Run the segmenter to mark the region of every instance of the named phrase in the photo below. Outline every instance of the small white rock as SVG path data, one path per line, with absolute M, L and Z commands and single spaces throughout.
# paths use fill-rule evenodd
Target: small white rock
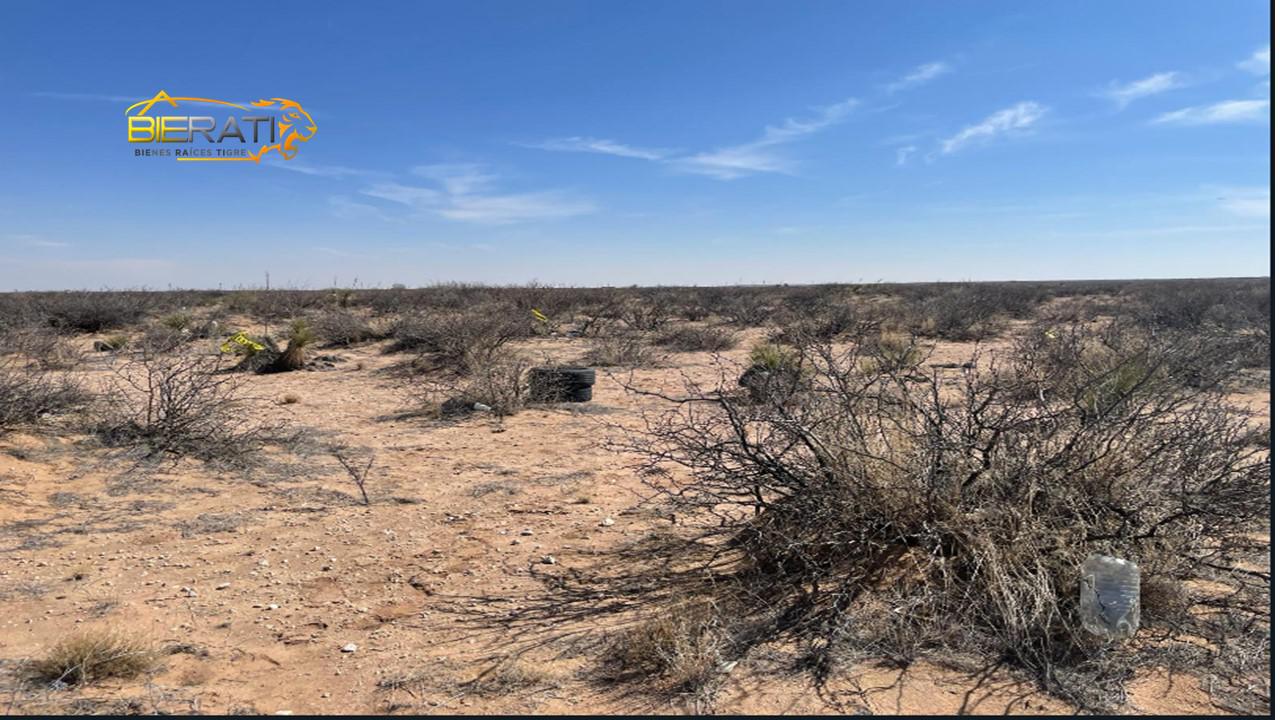
M 358 646 L 354 643 L 348 643 L 341 648 L 341 652 L 346 653 L 353 653 L 358 650 Z
M 615 520 L 610 517 L 605 517 L 599 524 L 604 527 L 609 527 L 615 525 Z

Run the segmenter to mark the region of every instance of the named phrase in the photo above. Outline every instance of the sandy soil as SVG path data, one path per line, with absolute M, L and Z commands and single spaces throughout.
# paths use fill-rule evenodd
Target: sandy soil
M 0 669 L 10 687 L 18 664 L 83 626 L 117 626 L 177 650 L 151 678 L 0 700 L 13 712 L 162 710 L 170 712 L 351 713 L 626 713 L 649 712 L 812 713 L 852 711 L 852 684 L 840 680 L 824 695 L 767 653 L 735 665 L 712 708 L 592 681 L 592 648 L 587 637 L 531 645 L 557 628 L 478 627 L 454 609 L 517 609 L 544 590 L 538 575 L 570 572 L 608 549 L 668 522 L 645 509 L 643 487 L 624 459 L 600 446 L 611 424 L 634 425 L 651 401 L 630 395 L 601 371 L 592 404 L 526 410 L 500 424 L 481 416 L 449 424 L 403 413 L 411 408 L 389 366 L 404 359 L 367 346 L 335 352 L 344 359 L 333 370 L 246 377 L 245 391 L 265 399 L 272 412 L 375 455 L 369 482 L 372 507 L 360 505 L 355 487 L 331 456 L 279 457 L 253 473 L 218 472 L 194 462 L 138 471 L 74 434 L 12 434 L 0 439 Z M 919 663 L 905 674 L 869 665 L 850 674 L 864 690 L 875 713 L 1064 713 L 1071 708 L 1007 677 L 969 677 Z M 1157 676 L 1133 682 L 1129 712 L 1214 712 L 1194 678 Z M 635 383 L 677 389 L 682 375 L 711 382 L 719 373 L 709 353 L 673 354 L 666 368 L 636 372 Z M 582 342 L 551 338 L 528 345 L 530 350 L 561 360 L 581 355 Z M 957 344 L 938 347 L 934 362 L 967 360 L 973 347 Z M 1261 417 L 1270 410 L 1267 393 L 1245 395 L 1242 404 Z M 106 377 L 108 357 L 96 353 L 85 366 L 91 378 Z M 729 362 L 741 362 L 745 348 L 724 354 Z M 469 687 L 463 684 L 482 676 L 494 681 Z M 292 394 L 296 404 L 272 404 Z

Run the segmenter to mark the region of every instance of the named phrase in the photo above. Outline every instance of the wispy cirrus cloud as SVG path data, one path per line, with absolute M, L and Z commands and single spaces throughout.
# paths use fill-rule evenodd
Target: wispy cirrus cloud
M 1234 215 L 1252 218 L 1269 218 L 1271 213 L 1271 192 L 1269 187 L 1261 186 L 1259 187 L 1229 187 L 1216 189 L 1217 199 L 1220 208 Z
M 497 225 L 529 221 L 559 219 L 591 213 L 596 209 L 592 203 L 559 190 L 519 193 L 499 193 L 492 189 L 498 177 L 476 164 L 438 164 L 414 167 L 413 174 L 432 181 L 437 187 L 425 187 L 394 182 L 378 182 L 360 191 L 363 195 L 403 205 L 418 211 L 456 221 Z
M 646 148 L 631 146 L 611 140 L 588 137 L 575 136 L 548 140 L 538 143 L 526 144 L 522 146 L 538 149 L 553 151 L 595 153 L 654 161 L 664 159 L 676 152 L 668 149 Z
M 896 154 L 897 155 L 896 164 L 898 166 L 903 166 L 907 164 L 912 155 L 916 153 L 918 148 L 912 144 L 907 146 L 899 147 Z
M 358 202 L 346 196 L 337 195 L 328 197 L 327 201 L 330 213 L 334 217 L 344 220 L 367 220 L 374 219 L 388 222 L 392 219 L 379 208 L 371 204 Z
M 970 144 L 988 141 L 998 136 L 1027 130 L 1045 115 L 1049 109 L 1034 101 L 1024 101 L 994 113 L 979 123 L 966 127 L 956 134 L 942 141 L 941 150 L 943 154 L 950 154 Z
M 365 177 L 364 178 L 386 177 L 386 173 L 370 170 L 355 168 L 339 165 L 313 165 L 295 160 L 272 160 L 262 163 L 268 166 L 306 175 L 336 179 Z
M 787 118 L 781 125 L 767 127 L 761 137 L 748 143 L 724 147 L 714 150 L 676 158 L 671 161 L 672 167 L 683 172 L 703 175 L 723 180 L 731 180 L 758 173 L 788 173 L 793 171 L 794 163 L 778 148 L 843 122 L 859 103 L 857 99 L 851 98 L 837 103 L 817 108 L 813 116 L 806 119 Z
M 930 62 L 919 66 L 912 72 L 894 82 L 884 86 L 885 91 L 890 94 L 902 91 L 925 83 L 951 71 L 951 66 L 944 62 Z
M 1202 125 L 1248 123 L 1264 122 L 1268 120 L 1270 104 L 1269 100 L 1229 100 L 1207 105 L 1188 107 L 1162 114 L 1150 121 L 1154 124 L 1163 124 L 1193 126 Z
M 21 233 L 7 235 L 6 239 L 12 243 L 27 247 L 32 247 L 48 249 L 56 249 L 69 247 L 70 243 L 48 239 L 42 235 Z
M 1178 72 L 1162 72 L 1142 79 L 1127 83 L 1112 82 L 1102 94 L 1113 101 L 1121 109 L 1138 99 L 1155 95 L 1183 86 L 1186 82 Z
M 794 162 L 779 148 L 844 121 L 858 104 L 856 99 L 850 98 L 840 102 L 815 108 L 811 116 L 803 118 L 788 118 L 778 125 L 767 126 L 761 136 L 747 143 L 725 146 L 707 151 L 683 154 L 675 150 L 635 147 L 620 142 L 586 137 L 572 137 L 549 140 L 524 146 L 551 151 L 590 152 L 646 160 L 665 164 L 678 172 L 702 175 L 722 180 L 729 180 L 762 173 L 788 173 L 794 171 Z
M 1272 55 L 1270 47 L 1263 47 L 1258 49 L 1246 60 L 1237 63 L 1237 68 L 1256 75 L 1269 75 L 1271 72 L 1271 65 Z

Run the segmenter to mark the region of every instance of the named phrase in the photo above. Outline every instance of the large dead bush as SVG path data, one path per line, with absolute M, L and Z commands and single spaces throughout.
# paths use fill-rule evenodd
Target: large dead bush
M 919 353 L 880 363 L 881 336 L 869 331 L 842 345 L 800 341 L 803 386 L 747 403 L 730 383 L 669 398 L 671 412 L 648 419 L 647 431 L 618 444 L 647 458 L 642 474 L 679 519 L 697 531 L 663 566 L 697 568 L 671 576 L 664 593 L 679 581 L 685 594 L 736 608 L 719 651 L 743 653 L 753 645 L 782 638 L 799 640 L 819 681 L 853 659 L 887 660 L 904 666 L 921 657 L 977 668 L 1005 662 L 1082 707 L 1096 709 L 1121 703 L 1124 682 L 1141 669 L 1170 667 L 1199 673 L 1227 707 L 1266 708 L 1271 579 L 1266 566 L 1271 453 L 1213 382 L 1187 383 L 1188 372 L 1212 373 L 1215 346 L 1135 332 L 1036 329 L 1011 356 L 984 356 L 970 369 L 947 375 L 927 371 Z M 1126 643 L 1106 643 L 1082 630 L 1077 605 L 1081 563 L 1092 552 L 1123 557 L 1139 564 L 1155 607 L 1138 637 Z M 623 593 L 654 590 L 634 577 Z
M 271 440 L 277 439 L 284 424 L 268 416 L 265 403 L 258 403 L 241 392 L 242 380 L 239 375 L 222 373 L 218 357 L 199 355 L 157 355 L 144 351 L 116 367 L 107 391 L 101 398 L 91 420 L 92 429 L 108 446 L 135 449 L 145 458 L 188 457 L 234 465 L 247 465 L 253 463 L 253 455 Z
M 474 411 L 477 403 L 488 408 L 488 412 L 498 419 L 517 413 L 526 405 L 528 391 L 525 376 L 530 366 L 529 360 L 516 352 L 503 351 L 469 356 L 464 367 L 452 372 L 441 372 L 411 375 L 408 380 L 409 395 L 414 404 L 427 408 L 439 408 L 441 416 L 455 416 L 469 414 Z
M 531 322 L 527 314 L 506 306 L 488 306 L 456 311 L 443 311 L 411 315 L 400 318 L 393 327 L 391 334 L 395 341 L 391 350 L 416 353 L 413 365 L 416 369 L 429 372 L 466 373 L 469 368 L 484 363 L 488 357 L 496 357 L 505 345 L 514 340 L 532 335 Z
M 37 367 L 25 368 L 19 367 L 15 361 L 0 359 L 0 433 L 25 425 L 34 424 L 48 416 L 77 409 L 88 401 L 88 395 L 81 385 L 63 374 L 54 373 Z

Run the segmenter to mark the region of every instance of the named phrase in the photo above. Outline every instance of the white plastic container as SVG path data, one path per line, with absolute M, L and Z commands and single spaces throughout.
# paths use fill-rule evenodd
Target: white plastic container
M 1138 628 L 1140 619 L 1140 572 L 1137 565 L 1121 558 L 1099 555 L 1090 555 L 1083 564 L 1080 588 L 1080 613 L 1084 628 L 1091 633 L 1111 639 L 1131 638 Z

